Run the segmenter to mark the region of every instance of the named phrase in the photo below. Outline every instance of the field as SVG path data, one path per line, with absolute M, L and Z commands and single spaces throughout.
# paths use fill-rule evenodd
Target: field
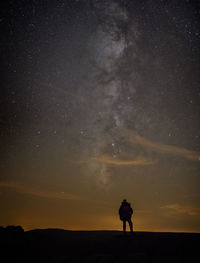
M 59 229 L 38 229 L 24 232 L 21 228 L 9 227 L 11 228 L 1 228 L 0 235 L 0 244 L 2 249 L 1 256 L 5 255 L 6 262 L 54 262 L 58 263 L 77 262 L 113 263 L 124 262 L 160 262 L 164 263 L 171 262 L 200 262 L 199 250 L 200 238 L 200 234 L 184 233 L 168 233 L 146 232 L 134 232 L 131 236 L 130 232 L 125 235 L 119 231 L 71 231 Z

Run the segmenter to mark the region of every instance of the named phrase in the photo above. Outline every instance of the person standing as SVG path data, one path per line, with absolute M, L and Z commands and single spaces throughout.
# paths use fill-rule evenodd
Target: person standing
M 133 224 L 131 218 L 133 213 L 133 209 L 131 207 L 130 203 L 128 203 L 126 199 L 124 199 L 120 206 L 119 211 L 120 220 L 123 221 L 123 232 L 126 233 L 126 221 L 128 222 L 130 229 L 131 234 L 133 231 Z

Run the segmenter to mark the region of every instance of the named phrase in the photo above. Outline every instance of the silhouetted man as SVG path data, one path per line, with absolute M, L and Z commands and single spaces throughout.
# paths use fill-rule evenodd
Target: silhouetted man
M 131 217 L 133 213 L 133 211 L 131 207 L 130 203 L 127 202 L 126 199 L 124 199 L 119 209 L 120 220 L 124 221 L 123 222 L 123 232 L 126 233 L 126 221 L 128 221 L 131 233 L 132 231 L 133 233 L 133 225 L 131 219 Z

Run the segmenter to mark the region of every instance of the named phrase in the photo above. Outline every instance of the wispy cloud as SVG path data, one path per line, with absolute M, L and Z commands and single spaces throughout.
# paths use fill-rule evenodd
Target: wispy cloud
M 144 166 L 151 165 L 155 164 L 155 162 L 148 160 L 144 158 L 138 158 L 135 160 L 124 160 L 112 157 L 108 155 L 101 155 L 101 156 L 93 158 L 92 159 L 99 162 L 107 165 L 116 166 Z
M 176 204 L 169 204 L 161 207 L 162 209 L 166 209 L 173 214 L 186 214 L 192 216 L 198 215 L 200 211 L 200 209 L 194 207 L 179 205 L 181 204 L 174 203 Z
M 20 193 L 24 194 L 28 194 L 40 197 L 47 198 L 59 199 L 68 200 L 79 200 L 82 198 L 78 196 L 70 193 L 62 192 L 56 192 L 52 191 L 40 190 L 41 189 L 31 187 L 22 183 L 16 182 L 0 182 L 0 187 L 3 188 L 9 188 L 14 190 Z
M 173 154 L 192 161 L 200 161 L 200 153 L 195 151 L 193 151 L 180 147 L 162 144 L 161 143 L 152 141 L 140 136 L 134 132 L 126 129 L 123 129 L 121 133 L 124 138 L 129 141 L 135 143 L 133 144 L 138 144 L 144 148 L 147 148 L 153 151 L 161 153 Z

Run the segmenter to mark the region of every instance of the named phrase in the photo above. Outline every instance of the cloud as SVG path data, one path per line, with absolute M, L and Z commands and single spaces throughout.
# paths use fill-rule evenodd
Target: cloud
M 24 194 L 28 194 L 40 197 L 47 198 L 59 199 L 68 200 L 78 200 L 82 199 L 78 196 L 70 193 L 60 192 L 49 191 L 41 190 L 40 189 L 31 187 L 22 183 L 16 182 L 0 182 L 0 187 L 5 188 L 9 188 L 14 190 L 20 193 Z
M 194 207 L 186 206 L 181 205 L 176 203 L 177 204 L 169 204 L 161 207 L 161 208 L 169 210 L 172 214 L 186 214 L 192 216 L 198 215 L 200 211 L 199 211 L 200 209 Z
M 107 165 L 116 166 L 141 166 L 152 165 L 156 163 L 154 162 L 143 158 L 139 158 L 135 160 L 123 160 L 109 156 L 110 155 L 102 155 L 100 156 L 95 158 L 91 158 L 94 160 Z
M 147 148 L 151 150 L 156 152 L 163 153 L 171 154 L 179 156 L 188 160 L 195 161 L 200 161 L 200 153 L 195 151 L 193 151 L 180 147 L 162 144 L 158 142 L 154 142 L 149 140 L 145 138 L 140 136 L 134 132 L 126 129 L 123 129 L 121 133 L 123 137 L 129 141 L 135 143 L 133 144 L 138 144 L 144 148 Z

